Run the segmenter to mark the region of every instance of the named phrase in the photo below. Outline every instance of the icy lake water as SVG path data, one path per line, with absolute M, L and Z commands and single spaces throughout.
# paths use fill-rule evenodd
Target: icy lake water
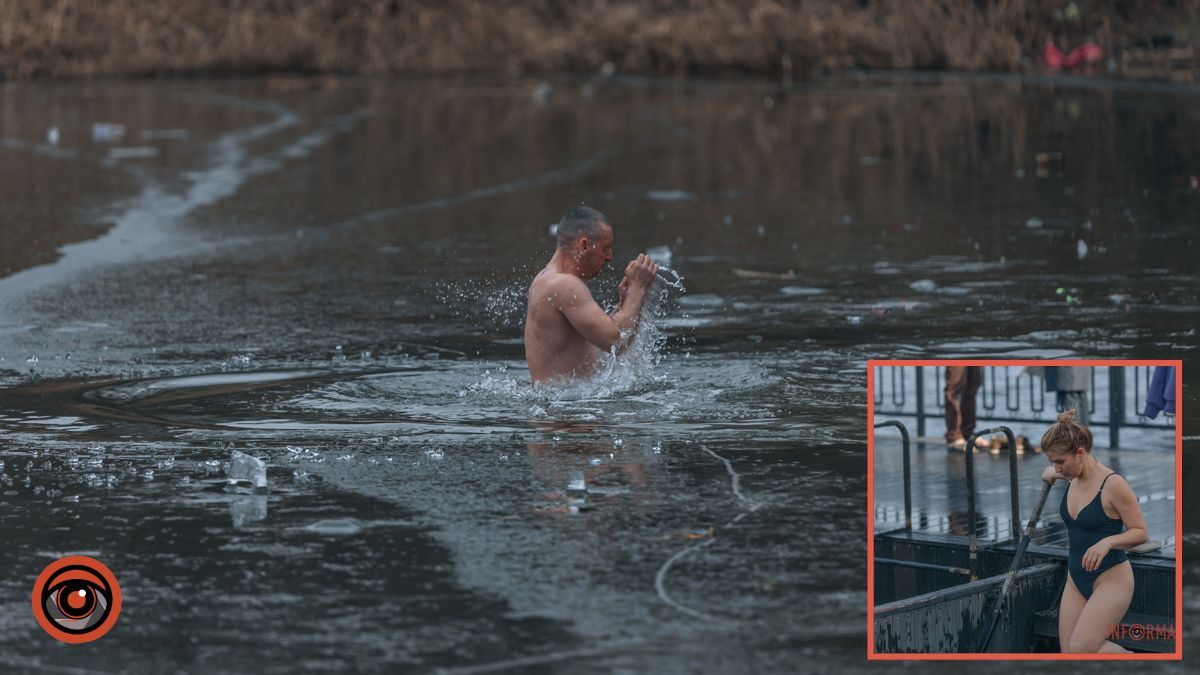
M 57 672 L 611 671 L 856 672 L 897 667 L 866 662 L 866 359 L 964 356 L 1190 358 L 1200 297 L 1194 241 L 1200 204 L 1197 92 L 1169 87 L 1002 78 L 834 81 L 782 90 L 771 83 L 619 80 L 527 81 L 258 80 L 1 84 L 0 145 L 0 565 L 0 669 Z M 687 289 L 659 288 L 650 322 L 657 337 L 600 381 L 557 393 L 531 389 L 520 343 L 526 285 L 552 252 L 548 226 L 581 201 L 613 218 L 617 263 L 591 285 L 602 304 L 613 302 L 623 263 L 647 248 L 666 255 Z M 71 551 L 100 558 L 120 579 L 125 603 L 114 631 L 86 649 L 57 643 L 30 616 L 29 591 L 42 566 Z M 224 467 L 235 449 L 267 461 L 268 495 L 226 493 Z M 1185 566 L 1184 652 L 1196 649 L 1198 566 Z M 1183 558 L 1197 554 L 1196 507 L 1185 500 Z M 589 486 L 585 510 L 570 512 L 566 487 L 581 470 Z M 1198 431 L 1184 421 L 1186 482 Z M 1182 663 L 1142 664 L 1145 673 L 1182 672 Z

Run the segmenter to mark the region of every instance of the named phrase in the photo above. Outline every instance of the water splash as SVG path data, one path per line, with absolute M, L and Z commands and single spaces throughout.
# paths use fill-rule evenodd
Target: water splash
M 562 381 L 549 386 L 532 387 L 524 373 L 512 373 L 505 367 L 486 370 L 477 382 L 468 385 L 462 395 L 473 394 L 533 404 L 530 410 L 534 417 L 554 417 L 554 403 L 614 398 L 618 395 L 644 391 L 667 381 L 670 376 L 659 369 L 667 336 L 665 332 L 666 319 L 680 296 L 686 292 L 683 276 L 671 268 L 659 267 L 658 282 L 652 285 L 644 300 L 635 338 L 621 355 L 614 352 L 602 354 L 594 375 L 586 378 Z M 487 302 L 477 306 L 485 314 L 492 314 Z M 454 293 L 464 298 L 465 291 L 460 289 Z M 495 297 L 512 296 L 506 292 Z
M 566 389 L 583 390 L 578 393 L 590 393 L 590 397 L 610 397 L 617 394 L 638 391 L 667 380 L 669 375 L 658 371 L 667 335 L 664 330 L 664 322 L 672 307 L 672 300 L 686 291 L 682 275 L 668 267 L 660 267 L 659 281 L 652 285 L 643 303 L 636 335 L 623 353 L 617 354 L 615 350 L 603 356 L 594 376 L 574 383 Z

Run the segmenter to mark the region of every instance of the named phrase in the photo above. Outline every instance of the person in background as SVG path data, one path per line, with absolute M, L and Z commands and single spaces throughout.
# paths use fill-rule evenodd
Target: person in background
M 947 366 L 945 370 L 945 403 L 946 441 L 948 450 L 965 450 L 967 439 L 973 433 L 976 422 L 976 395 L 981 384 L 981 366 Z
M 1047 392 L 1056 392 L 1056 402 L 1059 410 L 1064 411 L 1076 410 L 1076 422 L 1084 426 L 1089 426 L 1089 409 L 1088 394 L 1092 387 L 1092 367 L 1067 367 L 1057 366 L 1045 368 L 1045 386 Z

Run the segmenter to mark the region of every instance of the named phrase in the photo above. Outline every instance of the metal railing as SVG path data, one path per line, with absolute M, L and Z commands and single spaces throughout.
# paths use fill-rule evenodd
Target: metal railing
M 1087 393 L 1089 426 L 1108 428 L 1109 447 L 1119 447 L 1121 428 L 1164 430 L 1174 429 L 1174 416 L 1164 412 L 1155 421 L 1140 415 L 1153 373 L 1153 366 L 1092 366 L 1092 386 Z M 925 437 L 927 418 L 941 419 L 945 414 L 945 369 L 941 367 L 905 366 L 876 366 L 874 399 L 875 415 L 902 415 L 916 418 L 916 436 Z M 976 418 L 1004 422 L 1054 422 L 1057 407 L 1052 396 L 1048 405 L 1042 377 L 1030 376 L 1021 366 L 982 366 Z
M 994 433 L 1004 433 L 1007 438 L 1010 450 L 1016 448 L 1016 440 L 1012 430 L 1004 425 L 974 433 L 967 441 L 965 456 L 965 473 L 968 499 L 967 512 L 969 539 L 969 570 L 886 559 L 876 560 L 885 564 L 932 569 L 957 573 L 968 573 L 972 581 L 977 580 L 978 562 L 977 550 L 978 524 L 976 517 L 976 505 L 974 455 L 973 449 L 977 438 Z M 887 426 L 895 427 L 900 431 L 902 443 L 905 514 L 905 530 L 912 531 L 911 464 L 909 432 L 904 424 L 894 419 L 873 424 L 875 429 Z M 1020 521 L 1017 452 L 1009 451 L 1010 489 L 1012 516 L 1013 542 L 1020 538 Z
M 976 520 L 974 454 L 976 439 L 984 435 L 1000 432 L 1004 433 L 1008 441 L 1009 455 L 1010 487 L 1012 516 L 1013 542 L 1020 538 L 1020 517 L 1018 487 L 1018 471 L 1015 435 L 1007 426 L 1000 426 L 976 432 L 970 436 L 964 449 L 966 478 L 968 498 L 969 566 L 972 581 L 977 580 L 977 538 L 978 524 Z
M 904 497 L 905 511 L 905 529 L 912 530 L 911 468 L 910 445 L 910 436 L 906 426 L 898 421 L 890 420 L 874 424 L 875 429 L 886 426 L 894 426 L 900 431 L 902 440 Z

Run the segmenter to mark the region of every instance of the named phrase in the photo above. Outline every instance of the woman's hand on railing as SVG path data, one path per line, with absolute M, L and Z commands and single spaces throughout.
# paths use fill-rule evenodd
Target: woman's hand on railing
M 1055 481 L 1062 478 L 1053 465 L 1046 467 L 1041 476 L 1041 479 L 1049 484 L 1053 485 Z

